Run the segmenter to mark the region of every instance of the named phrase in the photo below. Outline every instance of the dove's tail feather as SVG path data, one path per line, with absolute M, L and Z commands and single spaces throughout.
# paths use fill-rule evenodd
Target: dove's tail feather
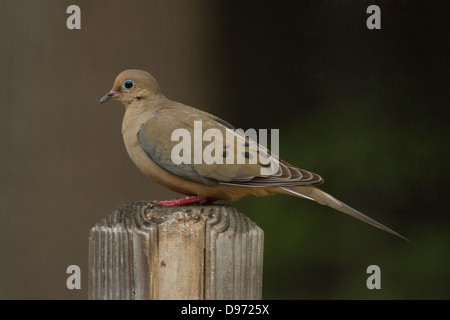
M 373 226 L 383 230 L 399 237 L 409 242 L 409 240 L 391 229 L 374 220 L 360 212 L 354 209 L 323 191 L 315 187 L 309 186 L 291 186 L 287 187 L 279 187 L 284 191 L 283 193 L 294 195 L 311 200 L 315 201 L 323 205 L 325 205 L 354 217 Z

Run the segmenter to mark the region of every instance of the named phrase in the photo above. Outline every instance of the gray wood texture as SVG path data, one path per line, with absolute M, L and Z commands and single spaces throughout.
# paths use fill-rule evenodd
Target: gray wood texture
M 91 229 L 89 241 L 89 299 L 137 299 L 163 299 L 167 300 L 176 299 L 184 300 L 189 299 L 261 299 L 262 289 L 263 254 L 263 231 L 254 222 L 231 206 L 220 205 L 171 207 L 152 206 L 147 202 L 130 202 L 120 208 L 107 218 L 101 221 Z

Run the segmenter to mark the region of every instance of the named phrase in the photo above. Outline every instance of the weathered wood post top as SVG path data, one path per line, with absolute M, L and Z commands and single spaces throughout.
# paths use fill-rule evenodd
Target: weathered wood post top
M 168 207 L 154 206 L 146 202 L 129 202 L 91 229 L 89 241 L 89 299 L 261 299 L 262 289 L 263 247 L 263 231 L 254 222 L 231 206 L 222 205 Z

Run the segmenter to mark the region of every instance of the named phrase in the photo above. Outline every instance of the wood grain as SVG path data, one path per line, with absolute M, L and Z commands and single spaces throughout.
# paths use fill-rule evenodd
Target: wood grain
M 89 243 L 89 299 L 168 299 L 261 299 L 262 291 L 263 249 L 263 232 L 254 222 L 231 206 L 224 205 L 170 207 L 149 206 L 148 202 L 129 202 L 91 229 Z

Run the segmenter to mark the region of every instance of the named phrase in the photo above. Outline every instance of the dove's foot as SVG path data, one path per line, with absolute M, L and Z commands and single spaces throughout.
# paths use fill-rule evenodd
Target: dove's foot
M 161 206 L 167 206 L 165 207 L 172 206 L 181 206 L 185 205 L 198 203 L 199 204 L 209 204 L 213 202 L 213 201 L 205 199 L 207 198 L 205 197 L 193 196 L 189 196 L 187 197 L 171 200 L 158 201 L 157 204 Z

